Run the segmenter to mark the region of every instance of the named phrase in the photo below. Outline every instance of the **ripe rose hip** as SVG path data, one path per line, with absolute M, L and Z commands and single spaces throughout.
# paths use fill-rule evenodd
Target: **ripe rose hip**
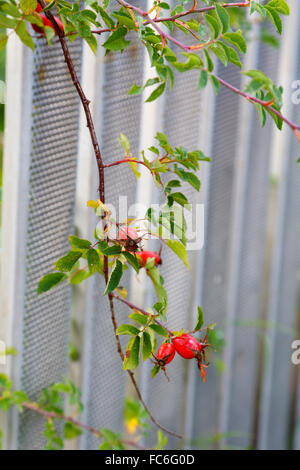
M 175 353 L 175 348 L 173 344 L 169 343 L 163 343 L 159 348 L 156 356 L 159 361 L 163 361 L 163 365 L 165 365 L 169 363 L 174 359 Z
M 179 337 L 175 337 L 171 339 L 175 347 L 177 353 L 181 356 L 186 359 L 191 359 L 195 357 L 198 351 L 202 351 L 202 347 L 198 342 L 192 335 L 188 334 L 184 334 Z
M 141 261 L 141 264 L 145 265 L 148 259 L 154 258 L 155 262 L 155 265 L 160 264 L 161 264 L 161 257 L 156 253 L 152 251 L 140 251 L 142 252 L 137 252 L 136 254 Z
M 128 238 L 129 237 L 134 240 L 138 239 L 139 237 L 139 236 L 136 230 L 132 228 L 125 226 L 127 227 L 121 227 L 119 230 L 118 235 L 118 239 L 121 240 L 127 240 Z

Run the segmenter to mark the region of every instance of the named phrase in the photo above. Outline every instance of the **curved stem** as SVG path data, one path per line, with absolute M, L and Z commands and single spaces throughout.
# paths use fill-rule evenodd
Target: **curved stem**
M 93 434 L 100 439 L 104 437 L 101 431 L 76 419 L 71 416 L 64 415 L 54 412 L 45 410 L 39 407 L 37 404 L 29 402 L 25 402 L 21 404 L 25 408 L 35 412 L 42 416 L 49 419 L 49 418 L 58 419 L 71 423 L 76 426 Z M 142 450 L 150 450 L 135 442 L 135 441 L 119 439 L 119 441 L 128 446 L 136 448 Z
M 144 162 L 140 160 L 138 160 L 131 158 L 124 158 L 124 159 L 114 162 L 107 164 L 106 164 L 102 167 L 107 168 L 108 168 L 112 167 L 117 166 L 123 163 L 135 163 L 140 164 L 144 166 L 150 171 L 151 171 L 151 168 Z
M 191 9 L 187 11 L 180 13 L 170 17 L 163 17 L 157 18 L 153 21 L 157 22 L 160 22 L 173 21 L 177 19 L 191 14 L 200 13 L 204 13 L 213 10 L 217 7 L 214 5 L 211 6 L 208 6 L 200 8 Z M 250 5 L 250 1 L 245 1 L 247 2 L 241 2 L 225 3 L 221 4 L 222 7 L 227 8 L 238 8 L 249 7 Z
M 152 316 L 151 313 L 147 312 L 144 310 L 136 306 L 129 301 L 116 294 L 112 294 L 113 297 L 120 301 L 124 303 L 132 309 L 140 312 L 144 315 L 150 317 Z M 169 329 L 163 324 L 155 318 L 153 316 L 153 321 L 158 325 L 162 327 L 165 331 L 166 330 L 170 338 L 174 336 L 173 332 Z

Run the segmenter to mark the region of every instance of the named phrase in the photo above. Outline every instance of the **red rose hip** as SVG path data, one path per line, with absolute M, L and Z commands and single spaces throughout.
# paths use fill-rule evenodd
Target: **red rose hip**
M 195 357 L 197 353 L 201 351 L 202 347 L 198 342 L 192 335 L 188 334 L 184 334 L 179 337 L 175 337 L 171 339 L 175 347 L 177 353 L 181 356 L 186 359 L 191 359 Z
M 118 235 L 118 239 L 121 240 L 126 240 L 129 238 L 135 240 L 139 238 L 139 236 L 136 230 L 130 227 L 124 226 L 119 229 Z
M 171 343 L 163 343 L 159 348 L 157 352 L 157 358 L 158 360 L 163 362 L 163 365 L 165 365 L 169 363 L 174 359 L 175 353 L 175 348 L 173 344 Z
M 152 251 L 140 251 L 142 252 L 137 252 L 136 254 L 141 261 L 141 264 L 145 265 L 148 259 L 154 258 L 155 265 L 161 264 L 161 257 L 156 253 Z

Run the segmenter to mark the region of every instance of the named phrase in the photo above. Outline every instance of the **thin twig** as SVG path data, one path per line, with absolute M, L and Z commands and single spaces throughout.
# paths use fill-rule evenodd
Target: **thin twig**
M 217 7 L 214 5 L 210 6 L 208 6 L 197 9 L 198 8 L 187 10 L 189 11 L 182 12 L 170 17 L 163 17 L 157 18 L 153 21 L 158 22 L 163 22 L 170 21 L 170 22 L 182 17 L 192 14 L 198 13 L 202 14 L 208 11 L 214 10 Z M 242 2 L 226 3 L 220 4 L 222 7 L 227 8 L 241 8 L 250 6 L 250 1 L 245 1 L 247 2 Z
M 160 326 L 168 333 L 169 337 L 173 337 L 174 335 L 175 334 L 162 323 L 154 317 L 153 316 L 152 314 L 134 305 L 134 304 L 127 300 L 116 294 L 112 294 L 113 297 L 120 301 L 124 303 L 128 306 L 133 310 L 137 310 L 138 311 L 144 315 L 152 318 L 155 323 Z
M 104 168 L 108 168 L 112 167 L 117 166 L 124 163 L 135 163 L 140 164 L 144 166 L 149 170 L 151 171 L 151 169 L 145 162 L 131 158 L 125 158 L 123 159 L 118 161 L 103 165 Z
M 76 426 L 93 434 L 100 439 L 104 437 L 101 431 L 76 419 L 71 416 L 68 416 L 54 412 L 45 410 L 39 407 L 37 404 L 29 402 L 25 402 L 21 404 L 25 408 L 35 412 L 42 416 L 46 418 L 50 418 L 59 419 L 64 421 L 69 422 Z M 129 440 L 118 439 L 122 444 L 129 446 L 134 447 L 141 450 L 150 450 L 133 441 Z

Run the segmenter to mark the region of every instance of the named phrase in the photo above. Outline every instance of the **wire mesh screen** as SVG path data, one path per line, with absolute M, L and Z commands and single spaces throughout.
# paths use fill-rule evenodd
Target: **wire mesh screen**
M 103 297 L 105 286 L 102 279 L 96 278 L 93 289 L 93 309 L 90 315 L 86 345 L 91 353 L 88 355 L 90 363 L 85 365 L 89 370 L 88 376 L 84 385 L 87 411 L 86 416 L 87 422 L 99 427 L 100 425 L 118 431 L 122 428 L 122 417 L 126 383 L 126 375 L 121 372 L 121 360 L 117 353 L 108 303 Z M 117 139 L 121 133 L 125 134 L 130 141 L 132 154 L 138 156 L 141 115 L 141 97 L 127 97 L 128 92 L 134 82 L 143 83 L 144 59 L 143 50 L 138 43 L 134 32 L 131 36 L 131 44 L 122 55 L 110 53 L 101 65 L 103 77 L 103 88 L 101 94 L 101 114 L 106 118 L 100 117 L 101 127 L 100 138 L 104 162 L 111 162 L 122 158 L 123 151 Z M 106 198 L 108 204 L 112 204 L 118 211 L 119 203 L 122 197 L 126 197 L 128 209 L 135 202 L 136 190 L 136 179 L 130 168 L 126 165 L 122 165 L 106 170 L 105 176 Z M 115 302 L 115 307 L 118 324 L 125 319 L 129 309 Z M 86 435 L 82 441 L 82 447 L 89 449 L 98 448 L 98 440 Z M 126 273 L 122 279 L 122 284 L 129 291 L 130 275 Z M 95 188 L 94 197 L 96 198 L 97 182 Z
M 237 289 L 234 300 L 236 307 L 232 336 L 232 362 L 226 366 L 231 376 L 230 384 L 228 409 L 226 411 L 228 418 L 226 431 L 230 433 L 237 432 L 240 436 L 228 440 L 230 444 L 247 448 L 252 444 L 256 410 L 256 392 L 258 368 L 258 339 L 260 335 L 259 322 L 262 312 L 263 281 L 267 208 L 270 179 L 269 170 L 271 151 L 270 145 L 273 122 L 268 122 L 265 128 L 261 129 L 258 115 L 253 107 L 250 121 L 250 135 L 249 146 L 241 151 L 249 152 L 246 176 L 242 190 L 246 192 L 243 207 L 241 231 L 242 235 L 240 256 L 236 251 L 236 247 L 233 248 L 232 258 L 239 256 Z M 253 68 L 257 68 L 263 71 L 276 82 L 278 69 L 278 50 L 260 42 L 259 47 L 257 64 L 253 64 Z M 253 384 L 250 388 L 249 382 Z
M 183 146 L 190 150 L 195 150 L 199 148 L 199 125 L 201 96 L 197 88 L 198 74 L 190 73 L 176 77 L 174 88 L 165 98 L 164 132 L 172 146 Z M 160 270 L 165 281 L 164 285 L 168 293 L 168 308 L 167 312 L 168 324 L 173 329 L 187 329 L 190 325 L 189 319 L 191 314 L 190 310 L 193 305 L 193 294 L 194 288 L 193 279 L 196 258 L 195 251 L 189 251 L 189 257 L 190 271 L 187 271 L 181 260 L 169 250 L 165 249 L 162 253 L 163 264 Z M 168 367 L 169 383 L 162 373 L 151 380 L 150 371 L 148 371 L 148 384 L 145 391 L 148 398 L 149 404 L 154 413 L 159 411 L 159 419 L 169 428 L 175 430 L 183 429 L 183 422 L 178 411 L 183 409 L 186 396 L 182 393 L 186 375 L 185 362 L 177 357 Z M 183 190 L 189 201 L 193 206 L 193 215 L 195 215 L 195 204 L 198 198 L 195 190 L 185 184 Z M 170 437 L 168 447 L 175 446 L 175 441 Z M 169 400 L 169 395 L 172 389 L 172 400 Z M 184 88 L 185 93 L 181 93 Z
M 238 111 L 239 98 L 234 96 L 227 89 L 221 89 L 216 99 L 214 122 L 214 134 L 212 138 L 211 154 L 212 158 L 210 174 L 210 181 L 208 199 L 206 210 L 207 218 L 205 230 L 205 246 L 203 292 L 202 306 L 205 313 L 206 323 L 217 322 L 219 328 L 224 328 L 225 322 L 227 293 L 228 289 L 228 272 L 230 239 L 233 183 L 236 152 L 235 142 L 239 135 L 239 116 Z M 211 367 L 204 387 L 199 376 L 197 376 L 196 387 L 196 398 L 194 419 L 194 435 L 196 439 L 204 432 L 208 435 L 217 433 L 218 427 L 218 405 L 221 399 L 220 376 L 215 369 Z M 240 86 L 240 81 L 236 74 L 236 70 L 231 66 L 225 69 L 221 66 L 218 72 L 226 81 L 236 86 Z
M 65 285 L 48 294 L 37 298 L 37 283 L 41 276 L 53 270 L 53 262 L 66 252 L 68 243 L 67 236 L 72 230 L 76 172 L 76 163 L 79 109 L 78 98 L 68 74 L 58 41 L 52 47 L 48 47 L 43 40 L 37 40 L 34 55 L 32 118 L 32 148 L 30 158 L 30 168 L 26 244 L 26 273 L 24 306 L 21 386 L 29 395 L 30 399 L 35 400 L 41 389 L 61 379 L 67 368 L 69 323 L 70 299 L 70 289 Z M 45 444 L 43 434 L 44 420 L 25 411 L 20 417 L 18 447 L 22 449 L 35 448 L 43 448 Z M 82 44 L 78 41 L 70 47 L 75 64 L 79 67 Z
M 276 282 L 270 292 L 269 321 L 267 337 L 269 341 L 269 347 L 266 357 L 265 377 L 266 385 L 263 405 L 263 424 L 260 444 L 262 448 L 271 449 L 282 449 L 293 448 L 293 440 L 294 426 L 298 426 L 296 414 L 297 378 L 298 374 L 297 367 L 291 363 L 291 343 L 299 337 L 299 288 L 300 254 L 299 244 L 300 228 L 299 216 L 300 204 L 300 197 L 299 193 L 300 177 L 296 161 L 298 157 L 297 143 L 294 142 L 293 135 L 288 134 L 283 156 L 283 172 L 279 182 L 279 202 L 277 210 L 276 231 L 273 253 L 273 260 L 272 278 Z M 291 86 L 294 79 L 299 76 L 299 66 L 300 44 L 294 47 L 297 54 L 295 61 L 296 66 L 289 76 Z M 293 120 L 299 121 L 300 115 L 299 107 L 294 104 L 291 108 Z M 277 366 L 284 360 L 285 367 Z M 285 99 L 291 99 L 288 91 Z M 296 32 L 296 40 L 299 40 Z

